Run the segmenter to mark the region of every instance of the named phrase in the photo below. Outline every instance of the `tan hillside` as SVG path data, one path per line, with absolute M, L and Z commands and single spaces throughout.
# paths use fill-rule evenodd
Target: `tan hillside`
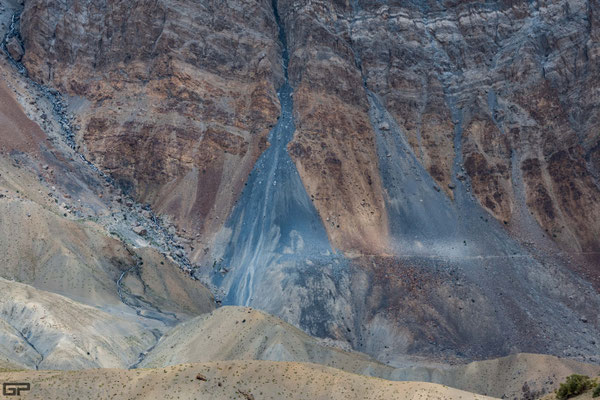
M 259 360 L 309 362 L 337 368 L 349 372 L 378 377 L 391 380 L 435 382 L 471 392 L 506 398 L 523 398 L 530 394 L 540 394 L 551 392 L 570 374 L 577 373 L 593 376 L 600 373 L 600 366 L 544 355 L 522 353 L 496 359 L 474 362 L 464 365 L 441 365 L 395 368 L 379 363 L 367 355 L 357 352 L 347 352 L 331 347 L 277 318 L 252 308 L 227 306 L 182 323 L 166 333 L 142 363 L 140 367 L 161 367 L 185 363 L 205 362 L 219 360 Z
M 0 82 L 0 172 L 0 277 L 12 279 L 67 296 L 87 304 L 105 308 L 123 306 L 118 294 L 116 282 L 123 272 L 142 261 L 140 268 L 127 275 L 123 283 L 127 290 L 164 311 L 178 314 L 197 315 L 214 309 L 212 294 L 198 282 L 190 280 L 173 262 L 150 248 L 132 248 L 107 231 L 107 219 L 118 210 L 110 200 L 113 196 L 96 173 L 71 154 L 69 149 L 52 141 L 42 142 L 44 133 L 25 113 L 51 112 L 43 101 L 35 105 L 37 110 L 22 107 L 4 82 Z M 19 89 L 21 97 L 27 94 L 22 82 L 11 74 L 4 63 L 0 63 L 0 70 L 7 82 Z M 122 223 L 114 230 L 120 232 L 131 227 Z M 28 98 L 30 107 L 34 99 Z
M 157 367 L 195 362 L 204 362 L 220 360 L 261 360 L 307 362 L 316 363 L 341 369 L 348 372 L 385 377 L 394 369 L 377 362 L 365 354 L 354 352 L 350 353 L 334 348 L 325 346 L 319 341 L 280 319 L 251 308 L 228 306 L 184 322 L 165 334 L 159 343 L 142 363 L 140 367 Z
M 131 250 L 115 237 L 110 237 L 103 227 L 89 220 L 76 220 L 68 213 L 68 218 L 58 213 L 65 210 L 51 204 L 32 202 L 22 186 L 13 187 L 7 180 L 11 175 L 3 174 L 0 183 L 0 242 L 1 255 L 0 276 L 31 284 L 39 288 L 62 294 L 87 304 L 105 307 L 122 305 L 118 295 L 116 282 L 122 272 L 134 266 L 138 256 L 143 262 L 138 275 L 132 274 L 123 282 L 135 292 L 144 281 L 153 290 L 146 290 L 142 295 L 171 312 L 186 312 L 190 315 L 196 315 L 213 309 L 212 295 L 205 287 L 187 277 L 171 262 L 151 249 Z
M 17 367 L 40 369 L 67 369 L 105 367 L 122 368 L 134 363 L 141 352 L 152 345 L 154 338 L 153 333 L 138 321 L 115 316 L 56 294 L 36 289 L 31 286 L 5 280 L 0 278 L 0 327 L 0 361 L 7 361 L 6 368 Z
M 549 393 L 558 388 L 559 384 L 565 381 L 566 377 L 574 373 L 592 376 L 600 375 L 600 366 L 547 355 L 521 353 L 505 357 L 449 367 L 427 368 L 420 367 L 407 369 L 398 369 L 392 374 L 391 379 L 418 380 L 434 382 L 448 385 L 472 392 L 490 395 L 496 397 L 514 399 L 538 397 L 545 393 Z
M 41 371 L 0 373 L 0 381 L 25 381 L 31 383 L 31 391 L 21 397 L 25 399 L 143 399 L 147 400 L 188 399 L 240 399 L 244 400 L 259 399 L 305 399 L 309 400 L 384 399 L 410 400 L 425 399 L 453 400 L 486 399 L 490 398 L 435 384 L 418 382 L 393 382 L 348 373 L 335 369 L 312 364 L 263 361 L 223 361 L 207 363 L 178 365 L 162 368 L 123 371 L 110 369 L 79 371 Z

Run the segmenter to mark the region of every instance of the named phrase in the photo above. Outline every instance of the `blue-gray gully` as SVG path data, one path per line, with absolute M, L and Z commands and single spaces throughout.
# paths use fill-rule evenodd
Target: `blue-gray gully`
M 220 289 L 222 304 L 254 306 L 283 317 L 291 322 L 308 329 L 311 333 L 325 335 L 329 333 L 322 329 L 329 319 L 337 319 L 330 312 L 335 312 L 327 302 L 340 302 L 344 297 L 335 289 L 340 280 L 339 275 L 345 273 L 345 264 L 343 258 L 337 255 L 330 245 L 324 226 L 303 185 L 295 165 L 288 153 L 287 146 L 295 131 L 293 112 L 293 90 L 288 81 L 288 69 L 289 57 L 285 32 L 274 0 L 273 9 L 278 26 L 285 80 L 278 92 L 281 108 L 281 113 L 277 123 L 269 135 L 269 146 L 260 157 L 251 172 L 244 190 L 224 228 L 228 241 L 218 263 L 213 266 L 210 279 Z

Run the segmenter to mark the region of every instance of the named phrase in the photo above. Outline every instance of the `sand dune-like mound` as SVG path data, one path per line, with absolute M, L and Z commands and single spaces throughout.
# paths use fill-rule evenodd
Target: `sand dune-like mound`
M 280 319 L 252 308 L 227 306 L 187 321 L 168 331 L 140 366 L 156 367 L 194 362 L 205 362 L 219 360 L 258 360 L 310 362 L 341 369 L 348 372 L 385 377 L 390 375 L 393 368 L 380 364 L 368 356 L 357 352 L 348 352 L 324 345 L 319 341 Z

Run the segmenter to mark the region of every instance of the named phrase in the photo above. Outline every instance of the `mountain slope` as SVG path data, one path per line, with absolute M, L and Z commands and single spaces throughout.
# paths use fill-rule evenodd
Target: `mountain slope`
M 0 275 L 5 296 L 2 300 L 2 358 L 10 367 L 74 369 L 96 367 L 128 367 L 136 363 L 141 354 L 154 344 L 161 333 L 177 322 L 214 309 L 214 299 L 209 290 L 183 272 L 166 250 L 167 246 L 152 230 L 145 239 L 132 230 L 138 223 L 145 223 L 151 231 L 149 219 L 122 204 L 102 175 L 63 143 L 53 105 L 41 89 L 16 72 L 5 60 L 0 60 L 0 69 L 3 79 L 0 83 L 0 222 Z M 126 215 L 138 222 L 134 225 L 124 222 Z M 121 222 L 116 217 L 116 211 L 120 212 Z
M 395 368 L 380 363 L 365 354 L 341 350 L 307 335 L 298 329 L 275 317 L 247 307 L 222 307 L 210 313 L 185 321 L 166 333 L 139 366 L 143 368 L 155 368 L 186 363 L 192 363 L 222 360 L 261 360 L 315 363 L 353 373 L 397 381 L 418 381 L 438 383 L 470 392 L 501 398 L 527 398 L 532 395 L 540 395 L 551 392 L 569 375 L 574 373 L 592 375 L 600 374 L 600 366 L 549 356 L 533 354 L 516 354 L 497 359 L 474 362 L 462 365 L 447 365 L 416 359 L 410 361 L 411 366 Z
M 152 204 L 155 210 L 171 215 L 180 227 L 192 232 L 213 232 L 230 211 L 254 162 L 266 146 L 268 127 L 275 124 L 279 107 L 274 89 L 283 78 L 272 72 L 278 64 L 276 30 L 269 0 L 201 3 L 185 1 L 143 1 L 136 3 L 106 1 L 98 8 L 95 1 L 84 0 L 65 3 L 50 1 L 28 1 L 24 6 L 20 31 L 28 51 L 22 60 L 33 79 L 77 98 L 70 111 L 77 115 L 77 123 L 84 129 L 74 138 L 88 158 L 113 176 L 122 188 L 131 193 L 141 202 Z M 56 37 L 51 45 L 41 37 Z M 194 246 L 202 251 L 207 242 Z
M 79 369 L 105 367 L 124 368 L 135 363 L 140 353 L 152 345 L 155 339 L 152 332 L 142 324 L 125 315 L 118 317 L 89 306 L 77 303 L 65 297 L 36 289 L 31 286 L 5 280 L 0 278 L 0 287 L 4 295 L 0 301 L 0 315 L 3 337 L 10 336 L 12 340 L 3 342 L 2 355 L 30 369 Z
M 57 0 L 27 0 L 23 7 L 11 2 L 16 17 L 8 29 L 11 65 L 47 87 L 44 93 L 67 112 L 58 119 L 74 129 L 58 129 L 81 155 L 89 158 L 122 189 L 171 222 L 182 240 L 172 247 L 184 269 L 211 286 L 218 301 L 261 308 L 317 336 L 343 341 L 381 361 L 401 365 L 406 356 L 423 356 L 461 362 L 502 356 L 516 351 L 555 354 L 596 362 L 600 343 L 598 277 L 600 195 L 598 175 L 598 17 L 592 0 L 558 0 L 529 2 L 427 1 L 422 2 L 230 1 L 136 1 L 126 6 L 120 1 Z M 123 211 L 114 202 L 103 218 L 122 224 Z M 138 245 L 145 239 L 119 231 Z M 52 128 L 40 115 L 39 126 Z
M 600 366 L 593 364 L 586 364 L 567 359 L 547 355 L 520 353 L 496 359 L 472 362 L 468 364 L 450 366 L 397 368 L 390 378 L 395 379 L 414 381 L 428 381 L 447 385 L 471 392 L 490 395 L 494 397 L 526 399 L 537 398 L 546 393 L 552 393 L 570 374 L 581 374 L 595 377 L 600 371 Z
M 139 366 L 142 367 L 156 367 L 186 363 L 204 362 L 222 360 L 266 360 L 317 363 L 350 372 L 384 377 L 391 368 L 378 363 L 362 353 L 349 353 L 332 347 L 328 347 L 296 328 L 277 318 L 254 309 L 242 307 L 221 307 L 211 313 L 185 321 L 165 334 L 157 345 Z

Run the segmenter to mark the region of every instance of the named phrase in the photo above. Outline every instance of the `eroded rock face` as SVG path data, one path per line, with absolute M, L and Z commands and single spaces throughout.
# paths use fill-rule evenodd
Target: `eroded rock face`
M 351 37 L 360 56 L 367 87 L 377 94 L 404 132 L 416 155 L 435 180 L 445 189 L 453 176 L 470 180 L 474 194 L 482 206 L 498 220 L 515 223 L 515 209 L 520 207 L 517 191 L 525 193 L 526 206 L 545 231 L 569 251 L 597 251 L 599 243 L 599 224 L 584 224 L 581 218 L 585 215 L 597 217 L 600 212 L 596 157 L 598 142 L 598 96 L 593 94 L 598 81 L 598 20 L 591 3 L 584 1 L 542 1 L 533 3 L 515 2 L 433 2 L 381 5 L 362 1 L 355 9 Z M 457 150 L 462 153 L 463 165 L 451 166 Z M 517 185 L 514 171 L 521 169 L 523 184 Z
M 4 295 L 0 303 L 0 365 L 6 361 L 19 368 L 75 369 L 97 367 L 127 368 L 139 361 L 141 353 L 154 344 L 162 332 L 179 321 L 214 309 L 214 299 L 209 290 L 179 269 L 175 259 L 163 251 L 134 245 L 115 225 L 110 226 L 102 221 L 104 215 L 117 224 L 115 214 L 122 200 L 108 182 L 61 140 L 55 126 L 58 113 L 40 88 L 24 78 L 3 58 L 0 62 L 0 246 L 3 262 L 0 268 L 0 287 Z M 132 224 L 125 222 L 120 228 L 130 230 Z M 136 213 L 132 210 L 126 214 L 131 219 Z
M 598 79 L 597 18 L 586 1 L 554 1 L 529 4 L 501 2 L 492 4 L 439 2 L 378 5 L 368 2 L 281 1 L 280 7 L 290 49 L 290 80 L 294 93 L 297 130 L 289 148 L 307 190 L 319 212 L 333 245 L 347 251 L 382 253 L 388 246 L 388 229 L 366 89 L 373 92 L 395 119 L 422 165 L 452 199 L 453 179 L 469 180 L 480 204 L 498 220 L 510 223 L 518 206 L 517 192 L 524 192 L 527 206 L 543 229 L 569 251 L 597 251 L 600 227 L 586 222 L 600 214 L 598 199 L 599 146 L 596 83 Z M 51 84 L 71 95 L 83 98 L 76 110 L 83 129 L 78 141 L 92 159 L 156 209 L 175 217 L 182 227 L 214 231 L 228 213 L 253 164 L 265 146 L 266 134 L 279 115 L 275 90 L 282 82 L 280 52 L 271 5 L 268 1 L 194 4 L 187 2 L 70 2 L 48 1 L 28 1 L 22 17 L 26 52 L 24 63 L 37 81 Z M 524 176 L 519 186 L 513 174 L 519 169 Z M 457 148 L 464 162 L 455 166 Z
M 39 82 L 53 86 L 73 97 L 74 110 L 82 128 L 77 140 L 84 153 L 141 201 L 150 203 L 157 211 L 171 215 L 181 228 L 197 232 L 210 231 L 229 211 L 255 160 L 266 146 L 266 134 L 277 119 L 278 105 L 274 88 L 282 81 L 275 24 L 269 1 L 204 2 L 182 1 L 63 1 L 27 1 L 22 16 L 22 32 L 27 50 L 24 62 L 31 76 Z
M 453 200 L 458 181 L 465 182 L 483 209 L 527 241 L 540 242 L 550 238 L 569 253 L 582 254 L 595 266 L 594 255 L 599 247 L 600 227 L 585 218 L 597 219 L 600 212 L 598 169 L 598 97 L 595 89 L 599 80 L 598 55 L 598 19 L 589 1 L 498 2 L 482 4 L 478 2 L 371 2 L 281 1 L 282 16 L 287 28 L 291 50 L 290 79 L 297 89 L 295 94 L 298 129 L 290 149 L 308 191 L 315 196 L 315 203 L 322 217 L 336 217 L 327 226 L 331 240 L 342 249 L 358 248 L 351 238 L 356 231 L 364 248 L 377 249 L 370 239 L 376 237 L 380 248 L 389 248 L 389 228 L 377 222 L 388 217 L 381 210 L 381 180 L 372 176 L 377 163 L 372 139 L 374 122 L 367 119 L 367 93 L 372 93 L 391 116 L 416 157 L 441 189 Z M 539 225 L 543 230 L 531 235 L 531 225 Z M 375 128 L 390 130 L 387 122 Z
M 577 347 L 567 355 L 588 357 L 597 353 L 598 320 L 587 325 L 592 333 L 584 334 L 577 312 L 592 313 L 600 299 L 586 282 L 570 276 L 563 259 L 551 257 L 561 249 L 575 255 L 598 252 L 600 234 L 600 138 L 598 134 L 598 18 L 590 1 L 576 0 L 525 2 L 404 2 L 277 0 L 278 20 L 270 1 L 166 1 L 148 2 L 28 0 L 21 20 L 25 43 L 24 62 L 33 78 L 68 93 L 82 128 L 77 139 L 82 151 L 156 211 L 174 217 L 180 228 L 200 236 L 186 249 L 205 265 L 205 275 L 224 291 L 218 297 L 266 308 L 314 334 L 340 339 L 387 362 L 403 353 L 481 358 L 519 351 L 561 353 L 566 345 Z M 267 152 L 267 135 L 281 113 L 276 91 L 284 84 L 287 108 L 273 134 L 293 135 L 286 152 L 279 142 Z M 219 264 L 207 247 L 222 239 L 227 264 Z M 333 249 L 325 251 L 304 238 L 324 238 L 324 231 Z M 597 259 L 589 258 L 588 278 L 597 275 Z M 247 204 L 231 213 L 236 198 Z M 278 28 L 285 32 L 286 46 L 278 39 Z M 319 264 L 308 259 L 312 250 Z M 240 196 L 245 182 L 250 188 Z
M 347 21 L 337 20 L 336 16 L 349 10 L 344 4 L 324 2 L 299 2 L 281 1 L 281 14 L 288 33 L 288 41 L 290 48 L 290 83 L 295 88 L 294 101 L 297 127 L 294 139 L 289 146 L 291 155 L 295 162 L 305 186 L 322 218 L 330 240 L 335 247 L 348 251 L 358 251 L 370 254 L 385 251 L 387 244 L 387 217 L 384 204 L 381 180 L 379 176 L 374 134 L 368 115 L 369 107 L 362 80 L 347 33 Z

